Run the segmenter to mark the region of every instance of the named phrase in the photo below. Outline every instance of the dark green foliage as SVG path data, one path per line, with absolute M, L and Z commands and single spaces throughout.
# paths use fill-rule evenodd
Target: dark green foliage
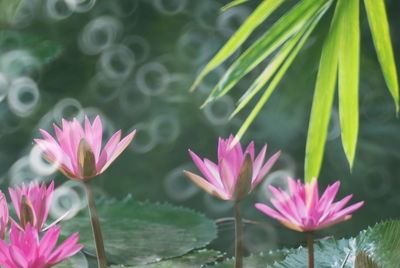
M 0 50 L 2 54 L 11 50 L 23 50 L 30 53 L 34 57 L 38 60 L 40 64 L 46 64 L 51 62 L 61 55 L 62 49 L 60 45 L 52 41 L 48 40 L 44 40 L 40 37 L 13 31 L 0 31 Z

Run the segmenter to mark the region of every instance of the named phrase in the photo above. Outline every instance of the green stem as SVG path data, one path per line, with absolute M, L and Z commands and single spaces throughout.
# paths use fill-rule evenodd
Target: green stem
M 105 253 L 104 244 L 101 231 L 100 224 L 96 209 L 95 204 L 94 198 L 91 186 L 89 182 L 90 181 L 83 181 L 84 184 L 86 192 L 88 207 L 90 215 L 91 222 L 93 234 L 94 236 L 96 248 L 96 254 L 98 262 L 98 267 L 101 268 L 106 268 L 107 266 L 106 256 Z
M 243 266 L 243 245 L 242 247 L 243 236 L 242 221 L 240 209 L 240 205 L 239 201 L 235 201 L 234 207 L 235 215 L 235 268 L 242 268 Z
M 307 239 L 308 257 L 308 267 L 310 268 L 314 268 L 314 253 L 313 242 L 314 244 L 313 237 L 313 233 L 312 231 L 308 231 L 307 233 L 306 231 Z

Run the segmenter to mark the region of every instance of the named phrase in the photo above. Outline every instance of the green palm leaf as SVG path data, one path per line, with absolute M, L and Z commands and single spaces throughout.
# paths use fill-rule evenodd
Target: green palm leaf
M 221 8 L 221 11 L 226 11 L 228 9 L 241 4 L 246 2 L 250 0 L 234 0 L 232 1 Z
M 204 77 L 210 72 L 224 61 L 235 52 L 254 30 L 258 26 L 278 7 L 285 0 L 264 0 L 250 16 L 246 20 L 243 24 L 237 31 L 229 40 L 218 52 L 210 61 L 200 73 L 193 84 L 190 90 L 194 90 Z
M 319 173 L 322 161 L 327 134 L 329 121 L 336 83 L 341 30 L 340 21 L 343 16 L 344 11 L 346 7 L 346 0 L 338 0 L 335 12 L 328 36 L 326 38 L 322 51 L 313 100 L 306 146 L 305 167 L 305 181 L 310 182 L 312 178 L 317 177 Z
M 318 22 L 321 17 L 331 5 L 332 1 L 327 1 L 327 3 L 319 9 L 316 16 L 310 20 L 309 24 L 305 26 L 302 30 L 285 43 L 277 54 L 270 62 L 261 74 L 257 78 L 239 100 L 238 105 L 234 112 L 232 113 L 231 117 L 235 116 L 240 110 L 244 108 L 253 97 L 267 84 L 278 69 L 287 58 L 289 54 L 293 54 L 294 50 L 296 52 L 294 56 L 290 56 L 294 59 L 297 54 L 300 50 L 302 46 L 297 49 L 293 50 L 293 49 L 300 39 L 305 33 L 307 29 L 307 38 L 316 25 L 315 22 Z M 314 25 L 311 28 L 309 30 L 310 25 Z M 304 40 L 302 44 L 307 40 L 303 38 Z
M 385 7 L 384 0 L 364 0 L 365 5 L 368 19 L 372 34 L 377 54 L 384 76 L 386 83 L 393 98 L 395 102 L 396 108 L 397 114 L 399 110 L 399 93 L 397 73 L 396 67 L 394 59 L 387 17 Z
M 322 17 L 329 8 L 333 1 L 328 1 L 320 10 L 317 14 L 313 20 L 311 20 L 310 24 L 306 27 L 289 41 L 285 45 L 275 58 L 280 58 L 280 55 L 287 55 L 290 51 L 290 54 L 280 68 L 256 105 L 244 122 L 238 132 L 236 136 L 239 140 L 241 138 L 265 104 L 283 77 L 295 58 Z M 262 74 L 267 73 L 265 70 L 250 88 L 254 90 L 247 94 L 247 96 L 242 97 L 242 101 L 233 113 L 232 116 L 237 113 L 240 109 L 244 107 L 243 103 L 249 101 L 251 95 L 253 95 L 266 84 L 270 77 L 265 76 Z M 276 63 L 271 62 L 271 64 L 276 67 Z M 290 48 L 291 50 L 285 51 Z M 265 69 L 269 69 L 269 66 Z
M 359 0 L 347 0 L 342 19 L 341 39 L 339 51 L 339 110 L 342 142 L 345 153 L 351 169 L 353 164 L 357 140 L 359 120 L 358 88 L 359 84 L 359 65 L 360 43 L 359 16 Z
M 239 80 L 279 47 L 302 29 L 308 23 L 310 19 L 326 2 L 321 0 L 305 0 L 302 1 L 294 7 L 279 20 L 251 46 L 233 63 L 220 80 L 213 90 L 203 106 L 209 102 L 226 94 Z
M 336 10 L 322 51 L 310 118 L 306 148 L 305 165 L 305 177 L 307 181 L 318 175 L 321 167 L 326 140 L 331 110 L 334 97 L 337 76 L 339 76 L 339 108 L 342 142 L 347 159 L 351 169 L 355 158 L 359 124 L 359 98 L 358 94 L 360 59 L 360 41 L 359 0 L 337 0 Z M 319 19 L 315 20 L 315 15 L 323 9 L 325 5 L 329 6 L 334 1 L 320 0 L 300 0 L 295 6 L 286 13 L 247 49 L 227 70 L 212 91 L 202 107 L 208 103 L 226 94 L 237 84 L 239 80 L 272 54 L 276 53 L 263 71 L 243 94 L 231 116 L 233 117 L 246 106 L 260 90 L 269 85 L 237 133 L 237 138 L 241 138 L 274 91 L 311 32 L 309 28 L 314 28 Z M 396 111 L 399 112 L 399 94 L 397 72 L 393 54 L 384 0 L 364 0 L 369 23 L 378 57 L 384 76 L 387 85 L 396 105 Z M 226 59 L 243 43 L 253 30 L 275 10 L 283 1 L 265 0 L 249 18 L 239 30 L 217 54 L 204 69 L 194 83 L 193 88 L 212 70 Z M 233 0 L 225 8 L 246 2 L 248 0 Z M 252 25 L 250 21 L 252 16 L 258 19 Z M 263 18 L 263 4 L 268 12 Z

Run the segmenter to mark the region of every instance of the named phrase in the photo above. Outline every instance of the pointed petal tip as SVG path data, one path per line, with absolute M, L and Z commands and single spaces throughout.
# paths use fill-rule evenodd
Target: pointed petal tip
M 127 136 L 131 138 L 129 139 L 133 139 L 135 136 L 137 132 L 137 131 L 135 128 L 134 130 L 130 132 Z
M 33 140 L 36 144 L 40 144 L 38 143 L 45 141 L 43 139 L 35 138 Z

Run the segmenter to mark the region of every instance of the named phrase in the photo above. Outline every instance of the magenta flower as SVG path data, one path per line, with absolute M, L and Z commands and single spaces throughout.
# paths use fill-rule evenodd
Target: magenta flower
M 32 227 L 36 228 L 40 233 L 47 219 L 51 201 L 54 189 L 54 182 L 53 180 L 47 188 L 44 182 L 41 186 L 36 182 L 31 182 L 28 188 L 24 183 L 20 189 L 20 187 L 14 188 L 16 189 L 9 188 L 10 197 L 14 207 L 17 216 L 19 220 L 20 224 L 13 221 L 18 228 L 23 229 L 29 222 Z
M 189 150 L 190 155 L 199 169 L 205 177 L 205 179 L 188 171 L 184 171 L 187 176 L 195 183 L 209 193 L 223 200 L 239 200 L 243 198 L 248 194 L 260 183 L 279 157 L 280 152 L 276 153 L 264 164 L 265 153 L 266 155 L 267 145 L 264 146 L 256 158 L 254 148 L 254 142 L 250 143 L 244 152 L 239 142 L 235 142 L 232 134 L 227 140 L 219 138 L 218 147 L 218 165 L 207 159 L 201 160 L 196 154 Z
M 5 196 L 0 190 L 0 239 L 4 239 L 7 229 L 9 218 L 9 213 L 8 204 Z
M 59 163 L 59 169 L 68 177 L 72 179 L 83 180 L 87 180 L 104 172 L 110 165 L 126 148 L 130 143 L 134 137 L 136 131 L 133 131 L 127 136 L 121 140 L 121 130 L 116 132 L 102 149 L 102 134 L 103 130 L 101 120 L 99 116 L 96 117 L 92 125 L 89 120 L 85 115 L 85 124 L 84 129 L 76 119 L 70 122 L 62 119 L 62 130 L 54 123 L 54 128 L 57 140 L 52 137 L 46 130 L 39 129 L 44 139 L 35 139 L 35 141 L 42 149 L 46 158 L 51 162 Z
M 352 218 L 350 214 L 362 206 L 364 202 L 362 201 L 345 208 L 344 207 L 353 196 L 349 195 L 337 202 L 333 202 L 340 186 L 339 180 L 332 185 L 328 186 L 323 195 L 319 198 L 318 184 L 315 178 L 310 183 L 302 184 L 299 179 L 296 183 L 292 178 L 288 178 L 288 182 L 290 195 L 281 189 L 277 189 L 271 185 L 269 188 L 276 198 L 271 198 L 271 202 L 277 210 L 275 210 L 264 204 L 258 203 L 254 206 L 258 209 L 269 216 L 278 220 L 287 227 L 296 231 L 305 232 L 321 229 Z
M 0 265 L 6 268 L 47 268 L 52 266 L 75 254 L 82 249 L 83 245 L 77 244 L 79 238 L 77 232 L 68 238 L 56 248 L 60 232 L 60 227 L 54 226 L 47 230 L 41 239 L 39 237 L 38 231 L 28 223 L 24 231 L 19 230 L 19 228 L 12 224 L 9 239 L 9 244 L 2 240 L 0 240 Z

